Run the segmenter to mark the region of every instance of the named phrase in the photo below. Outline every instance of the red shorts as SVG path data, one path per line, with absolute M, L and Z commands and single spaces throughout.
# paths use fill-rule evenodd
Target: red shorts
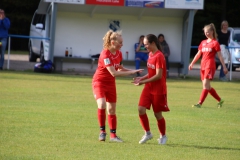
M 94 97 L 96 100 L 100 98 L 105 98 L 106 100 L 106 102 L 116 103 L 117 99 L 116 92 L 116 86 L 115 84 L 111 85 L 99 82 L 94 82 L 93 81 L 92 86 Z
M 215 70 L 216 69 L 208 68 L 204 70 L 200 70 L 201 74 L 201 80 L 207 79 L 212 80 L 214 78 Z
M 146 87 L 145 86 L 140 97 L 139 104 L 139 106 L 147 108 L 149 111 L 151 107 L 152 106 L 154 113 L 162 112 L 166 112 L 170 111 L 168 107 L 167 100 L 167 95 L 163 94 L 165 95 L 155 95 L 151 94 L 148 88 Z

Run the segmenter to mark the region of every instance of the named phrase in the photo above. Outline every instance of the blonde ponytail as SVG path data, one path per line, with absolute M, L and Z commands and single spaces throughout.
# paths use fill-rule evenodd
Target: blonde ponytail
M 218 37 L 215 26 L 213 23 L 208 24 L 210 25 L 205 25 L 203 29 L 203 30 L 207 29 L 213 31 L 213 38 L 216 39 L 217 39 L 217 35 Z
M 115 40 L 113 41 L 117 40 L 118 37 L 121 37 L 121 31 L 117 31 L 115 32 L 111 30 L 109 30 L 105 35 L 103 38 L 103 47 L 104 49 L 108 49 L 111 45 L 111 40 Z

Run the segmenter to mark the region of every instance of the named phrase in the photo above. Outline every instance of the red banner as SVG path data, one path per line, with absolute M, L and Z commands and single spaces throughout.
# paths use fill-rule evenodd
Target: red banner
M 97 5 L 103 5 L 118 6 L 124 6 L 124 0 L 86 0 L 86 4 Z

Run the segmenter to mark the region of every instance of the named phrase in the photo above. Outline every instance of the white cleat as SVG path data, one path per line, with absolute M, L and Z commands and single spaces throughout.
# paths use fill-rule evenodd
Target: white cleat
M 117 136 L 113 138 L 110 138 L 110 141 L 115 142 L 120 142 L 120 143 L 124 141 L 122 140 L 118 137 Z
M 139 144 L 141 144 L 145 143 L 149 140 L 153 138 L 153 135 L 151 134 L 147 135 L 146 133 L 139 142 Z
M 167 136 L 165 135 L 163 136 L 161 136 L 158 140 L 158 144 L 162 145 L 166 144 L 167 140 Z

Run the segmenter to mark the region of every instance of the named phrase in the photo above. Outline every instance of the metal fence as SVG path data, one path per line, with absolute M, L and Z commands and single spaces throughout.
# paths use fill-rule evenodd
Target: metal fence
M 8 43 L 8 56 L 7 65 L 7 69 L 11 68 L 10 67 L 10 60 L 9 60 L 10 58 L 11 38 L 25 38 L 30 39 L 28 38 L 37 39 L 41 39 L 50 40 L 50 38 L 46 37 L 39 37 L 29 36 L 19 35 L 15 35 L 9 34 Z M 231 82 L 232 78 L 232 56 L 230 52 L 230 63 L 229 61 L 230 68 L 229 79 Z M 240 47 L 233 47 L 229 46 L 225 48 L 230 49 L 234 49 L 239 48 L 240 50 Z M 197 46 L 191 46 L 191 48 L 195 48 L 195 49 L 199 47 Z
M 10 57 L 11 43 L 11 38 L 21 38 L 30 39 L 28 38 L 37 39 L 41 39 L 50 40 L 50 38 L 46 37 L 47 38 L 43 37 L 37 37 L 31 36 L 19 35 L 15 35 L 9 34 L 8 41 L 8 56 L 7 65 L 7 69 L 11 68 L 10 67 L 10 59 L 9 61 Z

